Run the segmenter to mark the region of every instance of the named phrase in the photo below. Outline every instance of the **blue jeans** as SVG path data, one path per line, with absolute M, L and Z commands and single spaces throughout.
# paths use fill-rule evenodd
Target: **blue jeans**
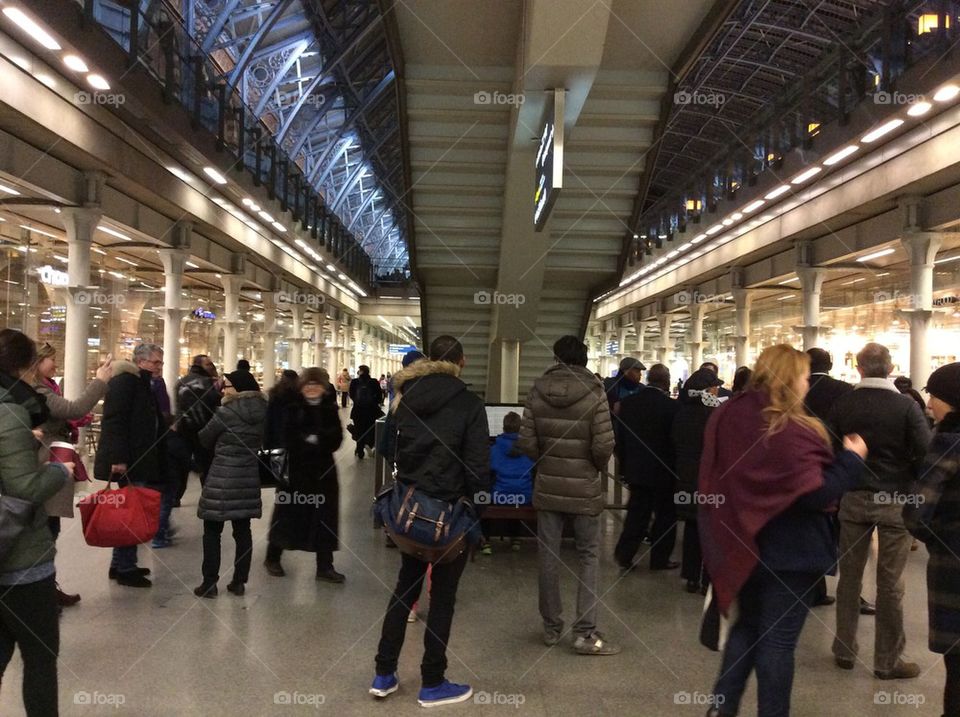
M 724 651 L 720 674 L 713 690 L 717 707 L 722 715 L 737 715 L 749 673 L 755 670 L 758 684 L 758 717 L 787 717 L 790 713 L 790 699 L 794 670 L 794 653 L 820 574 L 796 573 L 774 573 L 759 565 L 738 594 L 739 617 L 730 631 Z
M 112 558 L 110 568 L 118 573 L 131 572 L 137 568 L 137 545 L 128 546 L 113 548 Z
M 176 499 L 178 485 L 167 485 L 162 492 L 158 531 L 153 539 L 163 541 L 169 538 L 168 533 L 172 509 Z

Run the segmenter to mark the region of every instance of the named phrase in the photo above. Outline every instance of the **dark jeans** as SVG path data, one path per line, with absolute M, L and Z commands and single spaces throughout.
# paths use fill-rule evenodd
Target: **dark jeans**
M 219 579 L 221 559 L 221 537 L 225 521 L 204 520 L 202 576 L 205 584 L 215 584 Z M 234 569 L 233 582 L 244 583 L 248 581 L 252 557 L 252 537 L 250 523 L 250 519 L 231 520 L 235 546 Z
M 684 523 L 682 547 L 681 579 L 694 582 L 704 589 L 709 583 L 709 579 L 702 561 L 702 554 L 697 521 L 687 519 Z
M 48 526 L 54 541 L 56 541 L 61 531 L 61 518 L 58 516 L 48 516 Z
M 0 586 L 0 677 L 13 657 L 15 646 L 19 646 L 23 664 L 22 694 L 26 715 L 30 717 L 55 717 L 58 713 L 58 693 L 57 660 L 59 649 L 59 625 L 55 578 L 52 576 L 41 581 L 15 586 Z
M 340 394 L 341 407 L 345 407 L 347 406 L 348 396 L 348 392 L 344 391 L 341 391 Z
M 457 589 L 459 581 L 467 562 L 467 552 L 451 563 L 433 565 L 431 573 L 430 606 L 424 638 L 424 652 L 421 668 L 422 686 L 433 687 L 443 682 L 447 665 L 446 650 L 451 630 Z M 389 675 L 396 672 L 399 656 L 403 645 L 409 614 L 419 597 L 429 563 L 401 553 L 402 562 L 395 591 L 390 599 L 383 624 L 376 662 L 376 674 Z
M 318 572 L 333 569 L 333 551 L 329 550 L 318 550 L 316 553 L 316 564 Z M 266 554 L 266 560 L 270 562 L 280 562 L 282 557 L 283 549 L 275 544 L 268 542 Z
M 177 493 L 179 489 L 179 485 L 167 484 L 162 492 L 161 499 L 161 503 L 158 529 L 154 539 L 159 540 L 165 540 L 169 539 L 168 533 L 170 525 L 170 520 L 172 509 L 177 498 Z
M 113 548 L 113 550 L 110 568 L 118 573 L 133 572 L 137 567 L 137 545 Z
M 960 717 L 960 654 L 944 654 L 944 662 L 946 670 L 946 680 L 944 689 L 943 710 L 944 717 Z
M 631 486 L 623 529 L 615 550 L 615 558 L 622 568 L 633 564 L 635 556 L 648 532 L 652 545 L 650 551 L 650 564 L 652 568 L 663 567 L 668 563 L 676 542 L 676 506 L 674 500 L 674 489 L 672 484 L 651 486 Z M 652 513 L 654 517 L 652 528 L 650 522 Z
M 758 717 L 784 717 L 790 715 L 790 700 L 794 670 L 794 652 L 812 600 L 813 589 L 821 574 L 813 573 L 773 573 L 761 566 L 755 570 L 738 595 L 739 617 L 731 629 L 725 646 L 720 673 L 713 691 L 717 699 L 717 707 L 725 714 L 737 715 L 746 684 L 752 671 L 756 671 L 758 690 Z

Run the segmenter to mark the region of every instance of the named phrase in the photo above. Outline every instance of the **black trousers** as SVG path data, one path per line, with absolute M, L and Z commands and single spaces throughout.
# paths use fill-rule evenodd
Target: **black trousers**
M 56 541 L 61 531 L 61 518 L 58 516 L 48 516 L 48 526 L 54 541 Z
M 615 549 L 615 558 L 622 568 L 631 565 L 645 537 L 649 534 L 652 545 L 650 552 L 650 564 L 652 568 L 664 567 L 669 561 L 676 542 L 676 506 L 674 500 L 674 486 L 670 483 L 648 487 L 630 486 L 627 513 L 620 539 Z M 649 526 L 653 515 L 653 526 Z
M 210 584 L 218 582 L 221 563 L 221 537 L 225 521 L 204 520 L 202 573 L 204 583 Z M 252 539 L 250 519 L 231 520 L 235 546 L 234 569 L 233 582 L 245 583 L 248 581 L 252 557 Z
M 467 562 L 467 552 L 452 562 L 433 565 L 431 574 L 430 605 L 424 637 L 424 653 L 421 665 L 422 687 L 434 687 L 443 682 L 447 665 L 446 650 L 451 630 L 458 584 Z M 408 615 L 419 597 L 429 563 L 401 553 L 402 562 L 395 591 L 390 599 L 384 619 L 376 662 L 376 672 L 380 675 L 388 675 L 396 672 L 399 656 L 404 642 Z
M 13 657 L 15 646 L 19 646 L 23 664 L 22 696 L 27 717 L 55 717 L 58 713 L 58 693 L 57 660 L 59 649 L 59 622 L 55 578 L 52 576 L 41 581 L 15 586 L 0 586 L 0 677 Z
M 684 525 L 682 544 L 681 580 L 696 582 L 701 588 L 706 588 L 710 582 L 702 561 L 702 553 L 697 520 L 685 520 Z
M 345 407 L 347 406 L 348 396 L 349 395 L 347 391 L 341 391 L 340 394 L 341 407 Z
M 943 656 L 946 670 L 946 678 L 944 691 L 943 710 L 944 717 L 960 717 L 960 655 L 956 654 L 946 654 Z
M 316 564 L 318 572 L 333 569 L 333 551 L 329 550 L 318 550 L 316 553 Z M 283 548 L 273 543 L 267 543 L 266 560 L 272 562 L 278 562 L 282 559 Z

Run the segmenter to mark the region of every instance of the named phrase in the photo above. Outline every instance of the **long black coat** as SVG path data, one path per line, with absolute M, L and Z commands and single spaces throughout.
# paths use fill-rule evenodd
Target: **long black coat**
M 714 409 L 704 404 L 699 396 L 689 396 L 684 392 L 679 400 L 680 404 L 672 429 L 672 441 L 674 446 L 676 471 L 678 479 L 677 491 L 691 496 L 697 491 L 699 470 L 704 440 L 704 434 L 708 419 Z M 678 501 L 677 513 L 679 520 L 692 521 L 697 520 L 697 505 L 692 501 Z
M 383 392 L 378 381 L 371 376 L 362 376 L 352 380 L 350 385 L 349 394 L 353 404 L 350 416 L 356 429 L 355 438 L 365 435 L 368 431 L 372 431 L 376 420 L 384 414 L 381 409 L 384 399 Z M 365 385 L 371 397 L 375 402 L 371 401 L 368 405 L 357 405 L 357 396 L 361 385 Z M 370 440 L 371 446 L 374 441 Z
M 289 459 L 290 491 L 277 488 L 276 503 L 271 521 L 270 542 L 284 549 L 313 552 L 338 549 L 339 489 L 334 453 L 340 447 L 343 437 L 335 393 L 328 391 L 317 405 L 309 405 L 301 396 L 288 404 L 285 417 L 286 443 Z
M 623 430 L 617 437 L 624 479 L 631 487 L 648 487 L 672 485 L 675 478 L 674 467 L 674 448 L 671 438 L 671 429 L 680 404 L 659 389 L 649 385 L 641 387 L 639 391 L 622 399 L 620 403 L 619 419 Z
M 127 464 L 127 475 L 133 483 L 162 490 L 166 482 L 163 439 L 165 425 L 151 387 L 151 374 L 126 361 L 117 361 L 104 399 L 100 438 L 94 465 L 95 478 L 106 481 L 110 478 L 110 467 L 114 464 Z
M 929 647 L 931 651 L 946 654 L 960 654 L 960 556 L 960 413 L 953 412 L 944 418 L 934 435 L 921 473 L 919 499 L 908 503 L 904 511 L 904 518 L 909 530 L 926 544 L 929 554 L 927 570 L 927 583 L 929 622 Z

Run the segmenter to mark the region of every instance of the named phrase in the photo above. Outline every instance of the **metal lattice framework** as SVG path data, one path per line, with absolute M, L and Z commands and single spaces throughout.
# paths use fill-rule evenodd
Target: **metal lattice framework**
M 407 265 L 406 208 L 400 199 L 405 193 L 402 150 L 394 72 L 377 0 L 177 0 L 177 9 L 196 40 L 216 63 L 229 87 L 234 88 L 323 197 L 326 205 L 360 241 L 378 272 Z

